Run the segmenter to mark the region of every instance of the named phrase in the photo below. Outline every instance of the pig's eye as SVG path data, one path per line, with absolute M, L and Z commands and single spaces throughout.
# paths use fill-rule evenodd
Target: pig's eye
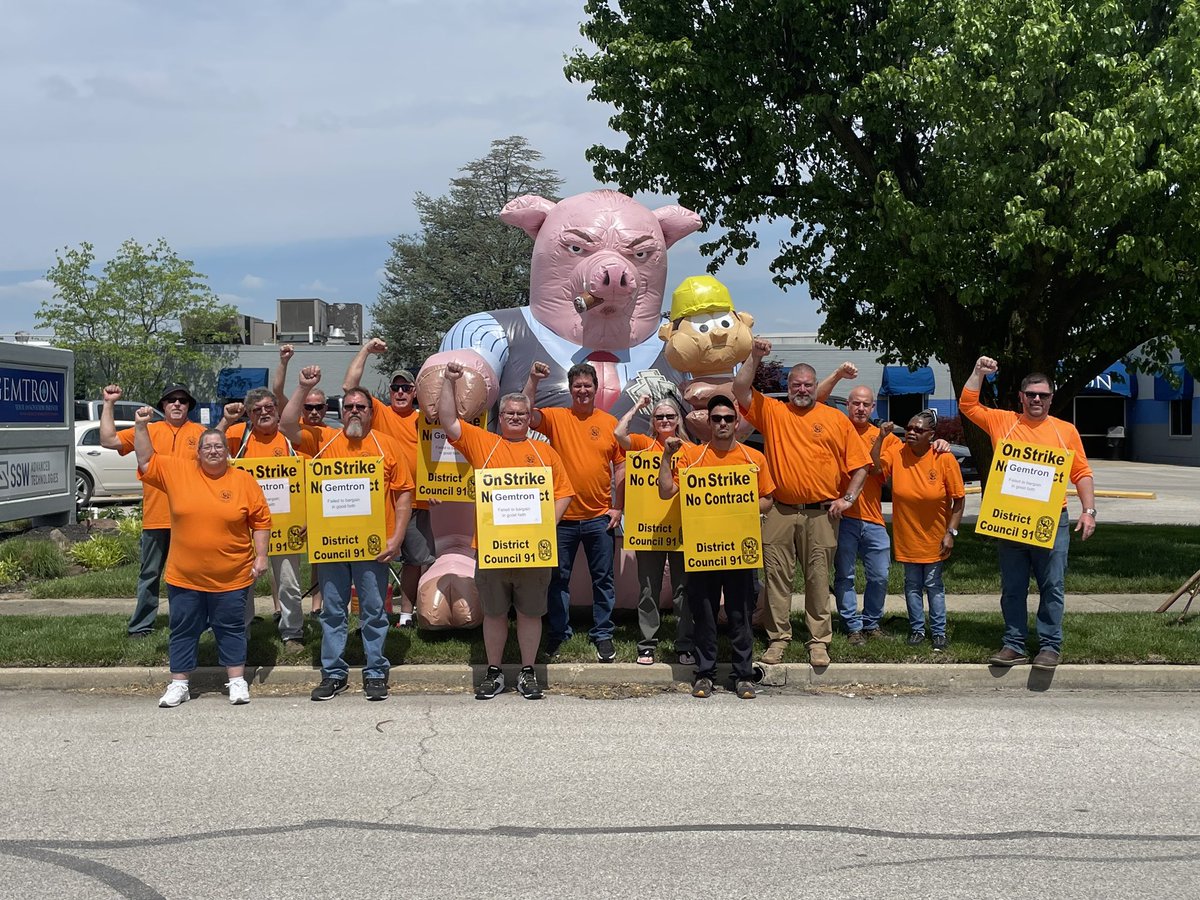
M 710 330 L 710 326 L 706 323 L 707 324 L 701 324 L 698 329 L 702 333 L 706 333 Z
M 643 250 L 639 250 L 634 253 L 634 258 L 638 260 L 642 260 L 646 259 L 649 255 L 647 251 Z
M 578 255 L 583 253 L 583 248 L 579 245 L 573 244 L 568 246 L 569 252 L 574 255 Z

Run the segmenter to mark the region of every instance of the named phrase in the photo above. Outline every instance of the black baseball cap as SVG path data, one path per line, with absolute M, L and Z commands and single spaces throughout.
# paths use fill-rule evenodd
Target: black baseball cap
M 163 411 L 164 402 L 165 398 L 173 394 L 180 393 L 184 394 L 187 399 L 189 412 L 193 410 L 198 403 L 186 385 L 178 383 L 170 385 L 164 390 L 157 403 L 156 407 L 160 412 Z

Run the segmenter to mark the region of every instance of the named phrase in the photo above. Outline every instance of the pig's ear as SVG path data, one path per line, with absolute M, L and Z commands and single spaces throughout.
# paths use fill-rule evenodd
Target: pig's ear
M 658 220 L 668 248 L 684 237 L 702 228 L 702 221 L 697 213 L 678 205 L 670 205 L 655 210 L 654 214 Z
M 522 195 L 507 203 L 500 213 L 500 218 L 504 223 L 521 228 L 531 238 L 536 239 L 537 234 L 550 211 L 554 208 L 555 203 L 537 195 Z

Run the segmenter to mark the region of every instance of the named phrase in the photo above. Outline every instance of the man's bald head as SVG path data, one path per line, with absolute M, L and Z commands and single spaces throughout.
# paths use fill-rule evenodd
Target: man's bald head
M 853 387 L 848 395 L 847 405 L 849 418 L 857 425 L 863 425 L 868 424 L 875 410 L 875 396 L 871 388 L 862 385 Z

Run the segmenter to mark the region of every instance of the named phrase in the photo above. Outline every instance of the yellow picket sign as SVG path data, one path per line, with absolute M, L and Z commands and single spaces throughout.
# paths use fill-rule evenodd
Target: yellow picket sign
M 518 468 L 487 468 L 475 470 L 478 565 L 481 569 L 543 567 L 557 566 L 557 540 L 552 472 L 551 467 L 522 467 Z
M 261 487 L 272 517 L 272 527 L 268 545 L 268 556 L 302 553 L 305 547 L 306 510 L 304 500 L 305 474 L 303 456 L 282 457 L 259 457 L 230 459 L 231 465 L 249 472 Z
M 1046 548 L 1053 547 L 1074 455 L 1072 450 L 1003 439 L 996 445 L 987 484 L 982 498 L 976 533 Z
M 355 457 L 306 460 L 306 495 L 309 561 L 315 563 L 369 561 L 381 552 L 386 542 L 386 511 L 387 493 L 384 481 L 385 472 L 383 457 Z
M 473 485 L 472 480 L 473 468 L 449 442 L 443 430 L 426 419 L 422 412 L 418 420 L 418 445 L 415 499 L 468 502 L 472 499 Z M 486 430 L 487 418 L 486 412 L 467 421 Z
M 682 528 L 678 495 L 668 500 L 661 499 L 658 488 L 658 478 L 662 452 L 659 448 L 627 453 L 625 468 L 624 549 L 671 551 L 679 550 L 682 545 Z
M 757 568 L 762 565 L 761 534 L 757 467 L 752 465 L 694 467 L 679 472 L 685 571 L 702 571 Z

